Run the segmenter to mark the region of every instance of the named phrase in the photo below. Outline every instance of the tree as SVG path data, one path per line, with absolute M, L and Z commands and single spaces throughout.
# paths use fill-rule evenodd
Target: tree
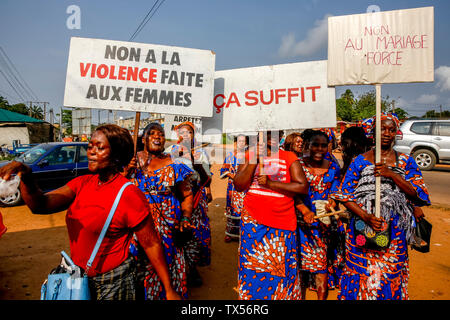
M 13 112 L 20 113 L 20 114 L 29 115 L 29 109 L 25 104 L 21 103 L 10 105 L 8 101 L 4 97 L 0 96 L 0 108 L 3 109 Z
M 44 117 L 42 108 L 37 106 L 32 106 L 31 109 L 28 110 L 32 111 L 30 113 L 31 117 L 42 120 Z
M 363 94 L 356 98 L 350 89 L 347 89 L 341 96 L 340 98 L 336 99 L 336 104 L 337 118 L 347 122 L 357 121 L 374 116 L 376 107 L 376 96 L 375 91 L 370 91 Z M 381 107 L 383 112 L 394 109 L 400 113 L 402 118 L 406 118 L 407 112 L 399 108 L 395 108 L 395 100 L 392 100 L 387 96 L 381 100 Z
M 62 121 L 62 127 L 65 128 L 65 134 L 67 135 L 71 135 L 72 133 L 72 111 L 70 110 L 62 110 L 62 118 L 61 123 Z
M 400 108 L 395 108 L 394 112 L 396 113 L 398 118 L 400 119 L 398 120 L 402 120 L 407 119 L 409 114 L 404 110 Z

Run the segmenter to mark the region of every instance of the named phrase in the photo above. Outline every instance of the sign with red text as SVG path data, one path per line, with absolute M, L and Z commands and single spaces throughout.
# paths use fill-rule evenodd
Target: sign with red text
M 434 7 L 429 7 L 333 17 L 328 18 L 328 85 L 373 84 L 419 82 L 434 82 Z
M 213 112 L 209 107 L 213 97 L 213 91 L 215 60 L 215 55 L 212 51 L 139 43 L 72 37 L 70 44 L 64 100 L 64 107 L 75 107 L 176 114 L 211 117 Z
M 215 84 L 213 104 L 214 112 L 213 118 L 203 120 L 203 130 L 221 126 L 224 133 L 247 132 L 288 129 L 300 129 L 322 127 L 336 127 L 336 119 L 335 88 L 327 86 L 327 61 L 321 61 L 306 62 L 218 71 L 215 74 Z

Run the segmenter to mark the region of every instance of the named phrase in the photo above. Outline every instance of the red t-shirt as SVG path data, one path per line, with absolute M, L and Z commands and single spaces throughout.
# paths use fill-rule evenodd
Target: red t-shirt
M 83 175 L 72 180 L 66 185 L 76 193 L 76 198 L 67 211 L 66 220 L 69 236 L 71 253 L 71 257 L 76 265 L 85 268 L 115 199 L 120 189 L 128 180 L 119 174 L 112 180 L 99 186 L 98 175 Z M 144 195 L 135 185 L 130 185 L 125 188 L 117 208 L 94 261 L 88 275 L 92 276 L 110 271 L 121 264 L 129 256 L 129 247 L 134 228 L 150 214 L 149 204 Z
M 260 186 L 257 181 L 257 177 L 259 174 L 259 164 L 255 171 L 254 177 L 250 187 L 246 194 L 244 201 L 244 205 L 250 215 L 261 224 L 271 227 L 287 230 L 294 231 L 297 224 L 294 206 L 294 202 L 293 198 L 264 187 Z M 290 167 L 294 161 L 298 160 L 297 156 L 292 152 L 279 150 L 279 152 L 269 157 L 263 159 L 264 166 L 263 173 L 269 176 L 270 180 L 287 183 L 291 182 Z

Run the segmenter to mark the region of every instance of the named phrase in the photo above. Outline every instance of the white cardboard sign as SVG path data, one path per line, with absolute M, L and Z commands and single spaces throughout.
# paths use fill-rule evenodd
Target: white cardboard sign
M 212 116 L 212 111 L 209 107 L 213 94 L 213 86 L 215 62 L 215 54 L 211 51 L 150 44 L 71 37 L 64 100 L 64 107 L 75 107 L 163 113 L 202 116 L 208 117 Z
M 188 121 L 192 122 L 195 127 L 195 138 L 199 141 L 201 141 L 202 131 L 202 119 L 198 117 L 187 116 L 181 115 L 173 115 L 166 114 L 164 117 L 164 127 L 165 135 L 166 139 L 176 140 L 178 139 L 177 134 L 175 130 L 175 127 L 183 122 Z
M 222 128 L 224 133 L 248 132 L 288 129 L 299 129 L 323 127 L 336 127 L 336 121 L 335 88 L 327 86 L 327 61 L 322 61 L 307 62 L 247 68 L 219 71 L 215 72 L 215 83 L 213 104 L 214 114 L 212 118 L 204 119 L 203 126 L 203 131 L 208 131 L 212 128 Z
M 434 81 L 434 8 L 430 7 L 332 17 L 328 18 L 328 85 L 333 86 L 338 85 L 422 82 L 429 82 Z

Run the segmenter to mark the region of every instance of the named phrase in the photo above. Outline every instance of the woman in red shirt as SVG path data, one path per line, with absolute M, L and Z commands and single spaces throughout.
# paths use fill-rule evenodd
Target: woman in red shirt
M 246 157 L 245 163 L 239 166 L 238 171 L 234 179 L 234 184 L 237 191 L 241 192 L 248 189 L 244 201 L 244 208 L 241 219 L 241 234 L 238 277 L 238 283 L 239 299 L 289 300 L 299 298 L 299 285 L 297 260 L 296 229 L 297 222 L 294 206 L 294 196 L 298 194 L 308 194 L 308 185 L 303 170 L 295 153 L 278 149 L 279 139 L 267 132 L 267 143 L 259 141 L 257 153 L 249 152 Z M 259 165 L 260 157 L 263 164 L 263 171 L 261 174 Z
M 25 202 L 34 214 L 49 214 L 67 209 L 66 220 L 70 242 L 71 256 L 74 263 L 84 269 L 117 194 L 121 188 L 128 180 L 119 173 L 130 161 L 133 156 L 133 141 L 128 130 L 112 124 L 99 126 L 93 134 L 88 146 L 89 170 L 93 173 L 77 177 L 61 188 L 44 194 L 34 182 L 30 167 L 20 162 L 13 162 L 0 169 L 0 177 L 8 181 L 13 174 L 18 174 L 21 178 L 20 190 Z M 171 286 L 168 270 L 160 240 L 154 226 L 148 203 L 144 195 L 137 187 L 132 185 L 125 188 L 120 202 L 92 266 L 87 273 L 93 299 L 100 300 L 115 300 L 119 299 L 132 300 L 136 298 L 134 261 L 129 255 L 129 246 L 134 232 L 163 283 L 168 299 L 179 299 L 178 295 Z

